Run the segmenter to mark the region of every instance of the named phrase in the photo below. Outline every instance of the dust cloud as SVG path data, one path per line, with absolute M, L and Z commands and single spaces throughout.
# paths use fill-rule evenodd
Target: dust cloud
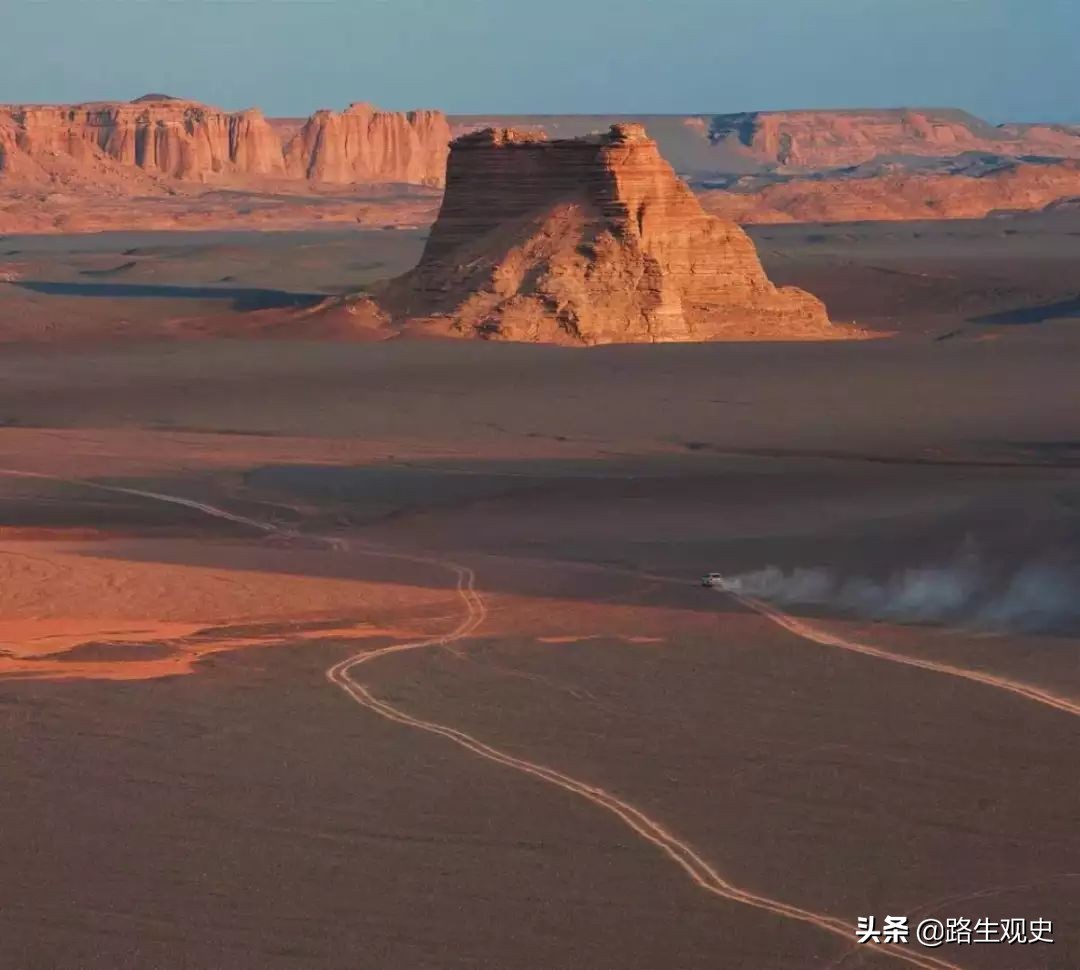
M 943 623 L 990 631 L 1052 631 L 1080 626 L 1080 572 L 1075 563 L 1064 562 L 1058 557 L 1013 563 L 994 562 L 968 546 L 949 562 L 902 568 L 880 577 L 852 574 L 830 567 L 818 566 L 784 569 L 775 565 L 727 578 L 727 587 L 734 591 L 783 606 L 819 606 L 870 619 L 914 623 Z

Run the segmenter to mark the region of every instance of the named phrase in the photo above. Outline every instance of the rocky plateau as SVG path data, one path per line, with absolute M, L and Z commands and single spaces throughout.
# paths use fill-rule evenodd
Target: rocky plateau
M 954 159 L 946 167 L 912 168 L 894 164 L 875 170 L 786 177 L 773 181 L 742 177 L 722 189 L 701 189 L 698 194 L 706 210 L 742 224 L 976 219 L 1006 212 L 1031 212 L 1057 206 L 1080 196 L 1080 161 L 1070 160 L 1047 162 L 994 158 Z
M 709 143 L 765 166 L 794 171 L 816 171 L 855 165 L 881 157 L 950 157 L 972 151 L 1020 157 L 1029 155 L 1080 159 L 1080 126 L 1014 124 L 994 126 L 965 112 L 952 109 L 895 109 L 885 110 L 785 111 L 719 115 L 706 119 Z
M 976 218 L 1003 211 L 1036 211 L 1080 198 L 1080 127 L 1061 124 L 992 125 L 956 109 L 932 109 L 758 112 L 719 115 L 617 116 L 445 116 L 438 111 L 384 112 L 360 102 L 341 112 L 319 111 L 307 118 L 268 118 L 256 109 L 234 113 L 158 93 L 129 102 L 0 106 L 0 233 L 53 233 L 132 229 L 271 228 L 291 229 L 337 225 L 402 228 L 429 226 L 438 210 L 451 139 L 494 128 L 535 134 L 553 143 L 571 141 L 615 124 L 642 124 L 676 172 L 697 192 L 707 211 L 742 224 Z
M 442 183 L 450 131 L 445 115 L 432 111 L 401 113 L 379 111 L 366 104 L 354 104 L 344 112 L 318 111 L 285 142 L 259 110 L 230 113 L 198 103 L 150 94 L 133 102 L 51 106 L 25 105 L 0 107 L 0 184 L 103 188 L 149 193 L 166 191 L 170 181 L 241 185 L 279 181 L 343 184 L 360 183 L 408 183 L 437 186 Z

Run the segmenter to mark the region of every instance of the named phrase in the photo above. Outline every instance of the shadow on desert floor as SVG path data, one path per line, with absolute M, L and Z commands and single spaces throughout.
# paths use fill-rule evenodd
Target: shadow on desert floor
M 672 464 L 591 460 L 500 460 L 371 465 L 276 465 L 230 470 L 215 481 L 202 477 L 108 478 L 98 483 L 31 479 L 33 487 L 62 489 L 62 502 L 49 491 L 37 506 L 18 493 L 0 505 L 11 538 L 8 555 L 38 554 L 70 572 L 82 557 L 89 575 L 117 571 L 112 586 L 172 585 L 180 599 L 204 600 L 207 577 L 277 591 L 294 622 L 283 639 L 341 639 L 359 635 L 355 610 L 375 612 L 381 625 L 399 626 L 417 604 L 451 595 L 454 560 L 475 568 L 494 615 L 508 609 L 526 617 L 534 635 L 558 638 L 595 630 L 605 635 L 663 638 L 672 630 L 707 633 L 721 616 L 748 613 L 743 604 L 700 587 L 698 576 L 717 567 L 734 574 L 778 561 L 793 565 L 844 564 L 848 571 L 927 565 L 911 555 L 932 555 L 924 535 L 935 532 L 947 564 L 950 532 L 960 542 L 971 524 L 1011 518 L 994 506 L 955 524 L 943 515 L 940 475 L 949 469 L 914 467 L 909 487 L 932 494 L 934 509 L 904 512 L 895 493 L 882 495 L 893 523 L 868 533 L 859 516 L 878 514 L 867 498 L 838 537 L 786 532 L 782 522 L 754 519 L 753 506 L 792 506 L 794 487 L 804 505 L 788 509 L 793 521 L 820 515 L 826 499 L 844 506 L 868 486 L 866 476 L 898 478 L 860 462 L 828 463 L 831 473 L 802 464 L 802 475 L 776 475 L 775 460 L 756 459 L 739 467 L 697 455 Z M 988 550 L 995 561 L 1024 556 L 1032 543 L 1045 553 L 1047 530 L 1067 545 L 1072 514 L 1063 508 L 1062 517 L 1044 524 L 1019 516 Z M 274 627 L 266 637 L 224 630 L 206 617 L 185 637 L 215 641 L 212 650 L 281 643 L 274 607 L 263 619 Z M 916 650 L 954 652 L 954 647 L 933 633 L 946 627 L 925 620 L 912 626 Z M 801 616 L 858 624 L 860 616 L 822 601 L 793 607 Z M 321 584 L 356 584 L 318 616 L 309 599 Z M 62 543 L 66 527 L 78 527 L 82 516 L 98 530 L 86 541 Z M 45 532 L 56 545 L 19 546 L 19 526 Z M 887 554 L 883 565 L 853 554 L 859 546 L 878 546 Z M 965 494 L 974 493 L 970 469 L 959 482 Z M 228 596 L 207 599 L 228 616 Z M 1037 480 L 1024 501 L 1034 501 L 1046 483 Z M 1071 640 L 1075 631 L 1063 628 L 1045 634 Z M 386 609 L 395 597 L 405 603 L 404 613 Z M 996 648 L 973 654 L 976 663 L 997 652 Z M 771 524 L 778 533 L 753 534 Z M 726 515 L 714 517 L 718 501 Z
M 987 314 L 971 318 L 968 322 L 986 325 L 1030 325 L 1042 323 L 1050 320 L 1080 317 L 1080 296 L 1072 299 L 1065 300 L 1048 304 L 1038 305 Z
M 239 311 L 250 311 L 285 308 L 298 308 L 314 306 L 325 298 L 325 294 L 299 293 L 273 289 L 114 283 L 58 282 L 34 280 L 23 280 L 13 284 L 20 288 L 43 295 L 125 299 L 163 299 L 232 300 L 232 309 Z

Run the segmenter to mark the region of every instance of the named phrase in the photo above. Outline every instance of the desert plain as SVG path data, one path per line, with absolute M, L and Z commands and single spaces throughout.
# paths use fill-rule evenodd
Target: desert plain
M 479 342 L 314 340 L 294 312 L 416 264 L 423 230 L 142 233 L 2 237 L 0 431 L 0 966 L 16 968 L 297 970 L 322 967 L 652 970 L 659 968 L 1071 968 L 1080 964 L 1080 867 L 1075 756 L 1080 737 L 1076 539 L 1080 538 L 1080 446 L 1076 267 L 1080 216 L 1064 210 L 963 222 L 757 226 L 751 233 L 772 280 L 805 288 L 878 340 L 564 347 Z M 1054 919 L 1053 946 L 857 947 L 855 921 L 866 915 Z M 710 570 L 741 580 L 749 598 L 698 584 Z

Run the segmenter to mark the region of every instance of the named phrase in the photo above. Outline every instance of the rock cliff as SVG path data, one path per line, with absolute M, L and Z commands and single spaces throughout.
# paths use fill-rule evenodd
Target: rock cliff
M 719 190 L 704 191 L 699 196 L 706 211 L 742 224 L 974 219 L 1005 211 L 1036 211 L 1069 199 L 1080 198 L 1080 162 L 1067 160 L 1050 164 L 1010 161 L 991 163 L 987 172 L 969 171 L 967 166 L 951 165 L 946 172 L 896 170 L 854 178 L 799 177 L 747 191 Z
M 959 109 L 873 109 L 755 112 L 714 115 L 623 116 L 583 115 L 451 116 L 452 130 L 460 135 L 490 127 L 510 127 L 543 132 L 553 139 L 575 137 L 621 122 L 643 123 L 677 173 L 697 183 L 725 175 L 759 173 L 772 170 L 791 172 L 821 171 L 861 164 L 877 158 L 946 158 L 973 151 L 1003 156 L 1044 156 L 1054 158 L 1080 158 L 1080 126 L 1015 124 L 994 126 Z
M 141 98 L 139 103 L 12 107 L 0 109 L 0 137 L 16 147 L 2 169 L 25 174 L 48 170 L 60 159 L 89 167 L 99 163 L 111 163 L 165 178 L 200 180 L 226 175 L 281 175 L 284 171 L 281 145 L 263 116 L 255 110 L 232 114 L 190 102 L 173 99 L 150 101 Z
M 880 157 L 945 157 L 975 151 L 1006 155 L 1045 155 L 1060 158 L 1080 158 L 1080 127 L 1056 125 L 1005 125 L 996 127 L 962 111 L 948 109 L 932 110 L 897 109 L 893 110 L 857 110 L 758 112 L 715 116 L 710 119 L 709 138 L 713 146 L 746 156 L 759 163 L 791 170 L 818 170 L 855 165 Z
M 463 136 L 451 145 L 445 199 L 418 266 L 375 296 L 397 321 L 462 336 L 584 344 L 735 339 L 793 339 L 848 335 L 829 323 L 822 303 L 802 290 L 774 287 L 765 275 L 751 241 L 736 225 L 705 214 L 691 190 L 677 178 L 641 125 L 620 123 L 603 135 L 549 141 L 544 135 L 493 128 Z
M 450 133 L 444 117 L 435 111 L 404 114 L 378 112 L 366 106 L 356 106 L 343 114 L 317 112 L 285 146 L 275 128 L 257 110 L 229 113 L 193 102 L 153 94 L 129 103 L 108 103 L 67 106 L 0 106 L 0 176 L 25 181 L 95 182 L 100 177 L 138 180 L 139 176 L 201 182 L 233 182 L 287 178 L 338 183 L 385 182 L 441 184 Z
M 285 148 L 286 163 L 290 174 L 315 181 L 339 183 L 393 181 L 431 185 L 443 185 L 451 132 L 445 116 L 439 112 L 419 111 L 406 114 L 381 112 L 366 104 L 355 104 L 343 113 L 320 111 L 311 117 Z

